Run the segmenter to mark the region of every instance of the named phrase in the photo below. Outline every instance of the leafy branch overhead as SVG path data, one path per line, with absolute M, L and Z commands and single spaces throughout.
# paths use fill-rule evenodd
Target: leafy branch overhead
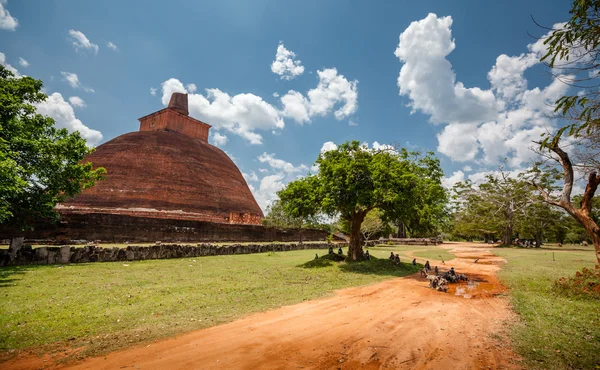
M 70 134 L 66 129 L 56 129 L 54 120 L 36 113 L 34 104 L 44 101 L 47 97 L 42 91 L 42 81 L 27 77 L 16 77 L 4 67 L 0 65 L 0 223 L 11 226 L 18 230 L 29 228 L 39 219 L 54 219 L 58 216 L 54 209 L 55 205 L 68 197 L 74 196 L 83 189 L 93 186 L 106 173 L 103 168 L 94 169 L 91 163 L 81 162 L 94 150 L 86 146 L 86 142 L 77 131 Z
M 570 11 L 571 17 L 563 27 L 553 30 L 543 42 L 547 49 L 541 60 L 554 70 L 560 80 L 570 85 L 580 88 L 578 95 L 563 96 L 556 103 L 555 112 L 574 122 L 562 128 L 551 138 L 547 136 L 542 145 L 548 145 L 566 133 L 570 136 L 584 133 L 588 134 L 599 127 L 598 114 L 600 108 L 598 90 L 598 84 L 594 82 L 598 78 L 600 35 L 600 0 L 575 0 Z

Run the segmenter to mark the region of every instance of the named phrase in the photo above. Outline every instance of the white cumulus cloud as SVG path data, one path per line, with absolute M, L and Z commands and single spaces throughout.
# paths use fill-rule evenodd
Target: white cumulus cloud
M 77 96 L 71 96 L 73 97 L 69 97 L 68 99 L 70 103 L 73 107 L 83 108 L 87 106 L 86 105 L 85 101 L 81 98 Z
M 17 69 L 15 68 L 6 61 L 6 56 L 4 53 L 0 52 L 0 64 L 4 66 L 5 68 L 11 72 L 12 72 L 15 77 L 19 77 L 21 76 Z
M 306 97 L 299 92 L 291 90 L 285 95 L 281 99 L 283 107 L 283 115 L 293 119 L 298 123 L 311 122 L 311 117 L 318 116 L 325 116 L 333 111 L 335 118 L 339 120 L 346 118 L 355 113 L 358 107 L 358 97 L 357 80 L 349 81 L 342 75 L 338 73 L 335 67 L 317 71 L 319 81 L 317 87 L 308 91 Z
M 265 130 L 284 129 L 284 122 L 276 108 L 258 96 L 250 93 L 244 93 L 232 96 L 218 89 L 206 89 L 206 94 L 190 93 L 179 80 L 172 78 L 162 83 L 162 104 L 167 106 L 173 92 L 189 93 L 188 98 L 189 111 L 191 116 L 209 124 L 218 130 L 225 130 L 242 137 L 252 144 L 262 144 L 262 136 L 255 131 Z
M 456 183 L 461 182 L 465 180 L 465 174 L 461 171 L 460 170 L 455 172 L 449 177 L 444 177 L 442 180 L 442 185 L 448 189 L 449 189 L 453 188 Z
M 156 96 L 157 90 L 156 88 L 152 87 L 150 89 L 150 93 L 152 96 Z
M 400 34 L 400 40 L 395 54 L 403 64 L 398 79 L 400 94 L 408 96 L 413 111 L 419 110 L 430 115 L 432 123 L 459 122 L 478 122 L 493 119 L 497 110 L 497 104 L 494 94 L 489 90 L 482 90 L 478 88 L 466 88 L 461 82 L 457 82 L 455 74 L 450 63 L 446 58 L 455 48 L 455 42 L 451 35 L 452 18 L 448 16 L 439 18 L 431 12 L 424 20 L 412 22 L 406 30 Z
M 251 173 L 249 174 L 243 172 L 242 174 L 245 179 L 247 183 L 260 181 L 255 171 L 251 171 Z
M 214 132 L 212 135 L 212 140 L 215 146 L 222 146 L 226 144 L 228 140 L 228 137 L 225 135 L 221 134 L 218 132 Z
M 186 85 L 186 89 L 188 93 L 195 93 L 197 90 L 197 86 L 195 84 L 191 83 Z
M 300 60 L 295 60 L 296 54 L 290 50 L 286 49 L 283 43 L 280 43 L 278 46 L 275 59 L 271 64 L 271 68 L 272 72 L 280 76 L 281 79 L 287 80 L 291 80 L 300 75 L 304 73 L 304 68 L 302 65 Z
M 535 155 L 529 149 L 534 141 L 539 139 L 541 134 L 552 130 L 553 124 L 547 117 L 552 111 L 552 103 L 566 92 L 567 86 L 556 80 L 544 88 L 529 89 L 524 74 L 526 70 L 539 63 L 539 58 L 544 51 L 543 41 L 538 41 L 527 46 L 528 52 L 516 56 L 500 55 L 487 75 L 491 88 L 465 87 L 457 78 L 447 57 L 454 49 L 456 45 L 451 33 L 452 17 L 440 17 L 430 13 L 426 18 L 412 23 L 400 34 L 398 46 L 395 53 L 402 63 L 398 79 L 399 95 L 406 96 L 413 111 L 419 111 L 430 116 L 431 123 L 447 124 L 438 134 L 438 150 L 455 161 L 463 162 L 472 161 L 489 165 L 496 164 L 506 158 L 510 166 L 519 167 L 533 159 Z
M 84 52 L 90 50 L 97 54 L 99 49 L 98 45 L 93 43 L 87 38 L 85 34 L 80 31 L 72 29 L 68 31 L 69 39 L 72 43 L 72 44 L 76 51 Z
M 19 60 L 19 65 L 20 65 L 25 68 L 30 66 L 30 63 L 26 60 L 24 58 L 20 57 Z
M 19 24 L 17 19 L 11 16 L 10 12 L 3 6 L 6 5 L 7 1 L 5 0 L 0 0 L 0 29 L 10 30 L 11 31 L 15 31 Z
M 267 163 L 271 167 L 276 170 L 280 170 L 287 173 L 296 173 L 305 171 L 309 168 L 306 165 L 302 164 L 298 166 L 294 166 L 292 163 L 276 158 L 274 154 L 268 154 L 265 152 L 259 156 L 258 159 L 261 163 Z
M 252 184 L 249 184 L 249 187 L 253 194 L 257 202 L 263 211 L 266 211 L 267 207 L 275 200 L 278 199 L 277 192 L 283 189 L 286 185 L 288 181 L 285 181 L 285 175 L 281 173 L 271 175 L 267 175 L 260 180 L 259 188 L 255 188 Z
M 90 146 L 94 146 L 100 142 L 103 136 L 99 131 L 91 129 L 83 124 L 80 120 L 76 118 L 75 113 L 72 106 L 64 100 L 62 95 L 59 93 L 54 93 L 49 95 L 46 101 L 35 104 L 38 113 L 50 117 L 54 119 L 56 127 L 63 128 L 67 128 L 70 132 L 79 131 L 84 139 L 85 138 Z
M 94 92 L 94 90 L 81 84 L 77 74 L 69 72 L 64 72 L 64 71 L 60 73 L 62 74 L 64 79 L 72 88 L 77 89 L 82 89 L 87 92 Z
M 329 151 L 338 149 L 337 148 L 337 145 L 333 142 L 332 141 L 328 141 L 323 144 L 320 150 L 321 154 L 322 153 Z
M 273 153 L 269 154 L 265 152 L 257 158 L 260 163 L 267 164 L 271 170 L 264 168 L 259 168 L 260 175 L 253 171 L 249 174 L 243 173 L 244 177 L 249 184 L 249 187 L 261 208 L 265 211 L 272 202 L 277 199 L 277 192 L 285 187 L 287 183 L 307 175 L 310 169 L 304 164 L 295 165 L 279 158 Z M 254 186 L 258 182 L 258 187 Z

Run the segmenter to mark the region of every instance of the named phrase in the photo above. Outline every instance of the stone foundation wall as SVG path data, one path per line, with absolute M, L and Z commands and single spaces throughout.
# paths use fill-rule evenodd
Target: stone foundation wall
M 281 243 L 261 244 L 236 244 L 224 246 L 208 244 L 188 245 L 157 245 L 145 247 L 141 246 L 128 246 L 124 248 L 106 248 L 95 246 L 76 247 L 70 246 L 33 248 L 28 245 L 24 246 L 17 253 L 15 258 L 11 260 L 8 250 L 0 250 L 0 266 L 23 265 L 34 265 L 103 262 L 128 261 L 197 257 L 219 255 L 242 254 L 291 251 L 295 250 L 318 249 L 338 248 L 341 244 L 323 243 L 285 244 Z
M 40 244 L 69 244 L 75 241 L 127 242 L 134 243 L 148 242 L 153 243 L 157 241 L 176 243 L 177 242 L 278 242 L 299 242 L 301 237 L 303 241 L 324 241 L 328 234 L 326 231 L 318 230 L 284 229 L 270 228 L 259 225 L 227 224 L 199 221 L 164 219 L 113 214 L 74 214 L 63 214 L 61 221 L 55 224 L 37 224 L 33 231 L 22 234 L 29 243 Z M 5 239 L 13 236 L 10 231 L 0 229 L 0 239 Z

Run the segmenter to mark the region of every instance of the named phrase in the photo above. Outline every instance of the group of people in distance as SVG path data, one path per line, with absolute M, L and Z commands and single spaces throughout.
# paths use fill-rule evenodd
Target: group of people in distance
M 330 246 L 328 252 L 329 256 L 330 255 L 334 254 L 333 248 L 334 247 Z M 338 255 L 342 255 L 343 253 L 341 246 L 338 250 Z
M 370 260 L 371 258 L 370 254 L 368 250 L 366 252 L 363 250 L 361 252 L 363 259 Z M 334 253 L 333 248 L 334 247 L 330 246 L 328 252 L 328 254 L 332 255 Z M 339 247 L 338 250 L 338 255 L 343 255 L 343 252 L 341 247 Z
M 525 248 L 534 247 L 536 246 L 535 240 L 531 239 L 521 239 L 517 238 L 514 242 L 517 246 L 518 245 L 525 247 Z
M 393 252 L 391 252 L 389 258 L 389 260 L 395 263 L 396 264 L 400 264 L 400 259 L 399 254 L 395 254 L 395 256 Z

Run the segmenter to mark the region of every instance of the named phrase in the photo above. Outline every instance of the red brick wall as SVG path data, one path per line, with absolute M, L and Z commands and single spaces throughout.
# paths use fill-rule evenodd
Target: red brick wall
M 243 213 L 231 212 L 229 218 L 229 223 L 232 224 L 242 224 L 261 225 L 262 217 L 259 215 L 247 213 Z
M 54 224 L 40 223 L 33 230 L 18 234 L 23 236 L 28 240 L 62 241 L 66 243 L 72 240 L 85 240 L 89 241 L 100 240 L 106 242 L 153 242 L 157 241 L 170 242 L 267 242 L 278 241 L 285 242 L 302 240 L 307 241 L 324 240 L 329 233 L 321 230 L 282 229 L 265 227 L 261 225 L 250 225 L 219 223 L 200 221 L 165 219 L 112 214 L 63 214 L 60 221 Z M 14 230 L 5 230 L 0 224 L 0 236 L 8 238 L 18 233 Z
M 165 211 L 155 210 L 157 211 L 147 210 L 148 211 L 113 208 L 103 208 L 73 207 L 71 208 L 58 205 L 57 209 L 61 215 L 78 214 L 112 214 L 139 217 L 154 218 L 163 219 L 182 220 L 202 221 L 220 223 L 229 223 L 228 219 L 217 215 L 213 213 L 200 213 L 177 211 Z M 260 218 L 258 224 L 261 224 Z
M 184 134 L 190 137 L 197 138 L 207 143 L 209 130 L 211 126 L 200 121 L 180 113 L 172 109 L 166 108 L 150 115 L 140 118 L 140 131 L 160 131 L 166 129 Z

